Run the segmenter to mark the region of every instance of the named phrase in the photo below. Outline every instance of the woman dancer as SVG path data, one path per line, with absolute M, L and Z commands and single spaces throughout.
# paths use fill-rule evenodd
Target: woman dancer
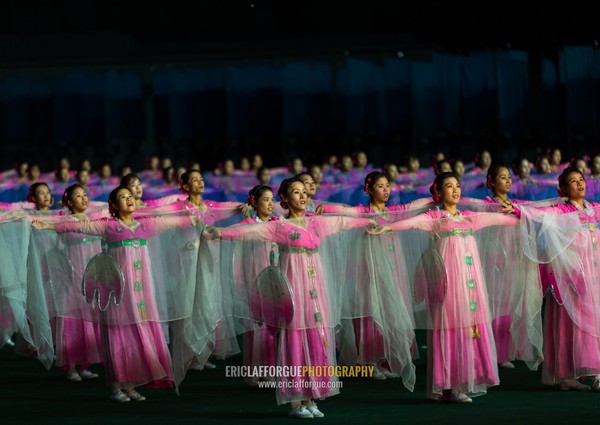
M 515 359 L 517 355 L 516 350 L 511 341 L 511 330 L 510 332 L 512 318 L 508 309 L 510 302 L 508 298 L 509 292 L 501 285 L 497 285 L 495 288 L 490 288 L 490 292 L 494 291 L 495 295 L 493 298 L 495 303 L 494 308 L 496 311 L 492 325 L 496 346 L 498 363 L 500 367 L 511 369 L 515 367 L 511 360 Z M 502 212 L 512 212 L 519 216 L 521 211 L 514 205 L 521 204 L 526 204 L 527 201 L 512 200 L 508 198 L 512 184 L 512 179 L 510 171 L 508 167 L 496 164 L 493 164 L 488 170 L 486 181 L 486 185 L 487 189 L 492 191 L 492 196 L 488 196 L 484 201 L 489 204 L 497 204 Z M 500 311 L 507 314 L 499 315 Z
M 91 305 L 86 304 L 81 292 L 81 286 L 86 265 L 91 258 L 102 251 L 101 238 L 77 233 L 65 233 L 63 241 L 67 247 L 70 259 L 73 266 L 73 280 L 71 288 L 64 293 L 57 292 L 56 297 L 61 297 L 59 311 L 55 324 L 56 364 L 67 370 L 67 379 L 76 382 L 86 379 L 97 379 L 99 375 L 87 369 L 91 364 L 98 364 L 102 362 L 101 354 L 100 333 L 98 322 L 98 311 Z M 76 183 L 65 190 L 62 200 L 62 204 L 69 209 L 72 219 L 76 222 L 93 218 L 84 216 L 88 206 L 88 199 L 84 188 Z M 89 310 L 83 319 L 70 317 L 69 311 L 78 311 L 82 309 Z M 76 365 L 80 365 L 80 371 L 76 370 Z
M 262 366 L 275 366 L 275 344 L 273 332 L 263 323 L 258 330 L 246 332 L 244 336 L 244 364 L 251 367 Z M 278 217 L 273 215 L 274 197 L 271 187 L 264 185 L 256 185 L 249 193 L 248 204 L 256 213 L 256 218 L 246 217 L 240 224 L 252 224 L 263 223 L 278 220 Z M 276 244 L 266 243 L 257 243 L 252 252 L 252 259 L 240 269 L 241 273 L 250 272 L 250 276 L 243 278 L 249 282 L 253 282 L 261 271 L 270 264 L 271 251 L 276 250 Z M 261 378 L 257 377 L 246 378 L 246 382 L 254 387 Z M 249 259 L 242 259 L 243 263 Z
M 260 225 L 238 226 L 204 231 L 206 239 L 218 238 L 240 240 L 256 240 L 279 243 L 280 267 L 289 281 L 294 307 L 294 314 L 289 324 L 280 328 L 277 338 L 277 366 L 332 366 L 336 365 L 334 328 L 335 314 L 331 305 L 332 300 L 319 249 L 322 240 L 335 233 L 354 228 L 366 227 L 372 220 L 355 218 L 310 216 L 306 215 L 306 190 L 303 182 L 294 177 L 283 181 L 277 194 L 282 201 L 282 207 L 289 212 L 280 220 Z M 290 417 L 295 418 L 323 417 L 314 400 L 336 395 L 339 391 L 336 384 L 337 376 L 307 376 L 284 378 L 287 382 L 282 381 L 276 392 L 278 404 L 291 403 Z M 290 386 L 282 384 L 290 383 L 289 378 L 295 384 Z
M 461 193 L 459 181 L 452 172 L 439 174 L 430 188 L 433 200 L 439 204 L 438 208 L 415 217 L 390 224 L 379 229 L 378 233 L 387 230 L 421 229 L 430 233 L 433 250 L 443 263 L 436 278 L 426 279 L 426 288 L 422 288 L 416 279 L 415 297 L 422 293 L 428 308 L 431 329 L 428 333 L 428 396 L 435 399 L 458 403 L 471 403 L 471 396 L 486 394 L 487 387 L 499 384 L 495 347 L 491 327 L 491 322 L 486 287 L 477 245 L 472 233 L 482 228 L 494 225 L 513 225 L 519 222 L 516 217 L 497 213 L 478 213 L 458 210 Z M 424 267 L 424 273 L 431 276 L 431 267 Z
M 47 213 L 50 209 L 54 202 L 51 192 L 50 187 L 46 183 L 42 182 L 32 184 L 29 188 L 29 192 L 26 200 L 35 204 L 35 210 L 42 213 Z
M 599 292 L 598 283 L 600 276 L 600 257 L 597 246 L 600 235 L 597 224 L 598 203 L 585 201 L 586 185 L 584 176 L 578 168 L 568 167 L 561 174 L 558 179 L 561 197 L 566 197 L 564 203 L 552 207 L 540 208 L 540 210 L 558 215 L 554 221 L 557 230 L 562 236 L 574 232 L 573 240 L 561 248 L 561 252 L 551 262 L 540 269 L 543 287 L 549 289 L 554 296 L 546 297 L 544 321 L 544 359 L 542 377 L 542 382 L 546 384 L 558 384 L 561 390 L 589 391 L 590 387 L 577 380 L 583 377 L 595 377 L 592 386 L 593 391 L 600 391 L 600 330 Z M 553 218 L 545 216 L 539 233 L 540 235 Z M 524 212 L 530 210 L 523 207 Z
M 111 387 L 110 400 L 117 402 L 142 401 L 146 398 L 134 390 L 135 386 L 150 384 L 159 387 L 170 387 L 172 379 L 171 372 L 171 362 L 154 295 L 154 285 L 150 267 L 150 260 L 147 245 L 147 239 L 168 229 L 189 227 L 192 223 L 197 224 L 197 217 L 144 217 L 134 218 L 135 202 L 129 189 L 119 186 L 109 194 L 109 208 L 112 218 L 106 218 L 90 221 L 67 221 L 54 224 L 43 221 L 33 221 L 32 226 L 37 229 L 54 229 L 59 233 L 82 233 L 95 236 L 102 236 L 108 245 L 110 255 L 115 259 L 123 272 L 125 285 L 122 299 L 119 308 L 108 309 L 106 313 L 106 325 L 103 325 L 103 354 L 108 382 Z
M 323 204 L 316 210 L 320 213 L 371 217 L 379 226 L 396 221 L 400 218 L 399 212 L 403 216 L 408 209 L 430 201 L 420 200 L 410 204 L 386 206 L 390 196 L 390 185 L 386 176 L 378 171 L 374 171 L 365 176 L 364 191 L 369 197 L 369 206 L 347 207 L 335 204 Z M 356 363 L 375 366 L 371 378 L 382 379 L 398 377 L 398 374 L 392 372 L 386 359 L 384 338 L 382 334 L 381 323 L 377 324 L 371 316 L 360 315 L 361 317 L 353 319 L 353 327 L 357 354 Z M 410 293 L 404 271 L 400 266 L 394 279 L 399 291 L 397 295 L 402 301 L 401 305 L 406 311 L 406 315 L 412 323 L 412 306 L 410 302 Z M 388 240 L 389 245 L 387 250 L 391 263 L 400 265 L 405 264 L 398 238 Z M 415 337 L 411 328 L 402 340 L 408 343 L 408 353 Z M 372 306 L 365 305 L 371 301 L 368 297 L 364 297 L 360 308 L 367 313 L 373 311 Z M 407 367 L 411 360 L 410 356 L 404 359 L 402 367 Z M 365 295 L 369 293 L 367 287 L 358 292 Z M 347 350 L 341 347 L 342 353 Z M 407 323 L 407 330 L 411 325 Z M 408 376 L 403 377 L 409 381 Z M 366 264 L 363 265 L 366 272 Z M 373 302 L 379 303 L 379 299 Z

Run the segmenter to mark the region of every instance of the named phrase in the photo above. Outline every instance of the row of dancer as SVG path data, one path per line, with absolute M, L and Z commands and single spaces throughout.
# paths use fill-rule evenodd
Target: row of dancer
M 400 220 L 397 225 L 390 225 L 392 230 L 398 230 L 404 226 L 412 226 L 425 230 L 431 234 L 442 235 L 437 250 L 443 263 L 452 263 L 454 268 L 461 269 L 461 257 L 455 245 L 462 246 L 471 253 L 471 262 L 458 278 L 449 273 L 443 285 L 437 285 L 437 290 L 430 290 L 430 281 L 426 294 L 429 318 L 434 330 L 437 325 L 439 333 L 431 333 L 430 352 L 436 352 L 436 347 L 449 348 L 455 343 L 472 342 L 472 354 L 466 357 L 471 359 L 450 377 L 438 373 L 446 364 L 460 364 L 463 359 L 433 355 L 430 369 L 433 373 L 431 392 L 432 396 L 453 401 L 469 401 L 469 395 L 481 393 L 484 388 L 497 382 L 494 342 L 489 326 L 490 320 L 485 291 L 481 264 L 477 259 L 472 232 L 484 225 L 497 224 L 515 224 L 516 217 L 496 214 L 474 214 L 475 219 L 468 213 L 455 210 L 461 197 L 457 178 L 446 175 L 432 185 L 432 192 L 441 207 L 418 219 Z M 298 360 L 302 365 L 315 364 L 315 356 L 322 363 L 335 365 L 335 357 L 331 351 L 335 344 L 335 338 L 332 331 L 337 320 L 336 309 L 327 304 L 330 296 L 319 292 L 313 297 L 316 288 L 327 288 L 323 284 L 315 285 L 315 280 L 333 276 L 317 261 L 327 254 L 318 251 L 320 238 L 326 239 L 336 231 L 354 226 L 365 226 L 371 218 L 350 220 L 342 216 L 322 217 L 305 214 L 306 204 L 305 185 L 299 181 L 286 181 L 278 193 L 284 201 L 289 213 L 281 220 L 275 220 L 259 227 L 255 226 L 233 227 L 204 233 L 208 235 L 218 235 L 222 238 L 238 238 L 247 239 L 252 237 L 279 243 L 281 260 L 280 267 L 288 278 L 293 289 L 292 293 L 298 306 L 307 306 L 298 310 L 305 313 L 297 318 L 298 322 L 278 331 L 278 361 L 283 364 Z M 401 347 L 389 346 L 389 330 L 395 326 L 383 326 L 375 320 L 364 320 L 356 326 L 361 336 L 369 333 L 382 334 L 384 356 L 378 355 L 380 360 L 385 358 L 388 367 L 406 377 L 406 369 L 411 370 L 410 361 L 405 361 L 412 348 L 412 342 Z M 317 409 L 311 401 L 336 392 L 301 391 L 278 391 L 279 401 L 295 403 L 290 414 L 296 418 L 315 414 Z M 467 306 L 471 312 L 466 318 L 451 310 L 447 311 L 450 299 L 457 300 L 448 296 L 455 280 L 464 279 L 468 283 L 474 279 L 474 287 Z M 115 222 L 138 228 L 131 213 L 135 206 L 131 192 L 121 187 L 112 201 Z M 460 382 L 468 373 L 470 367 L 481 371 L 481 376 L 476 377 L 476 383 L 452 382 L 458 375 Z M 125 229 L 116 224 L 110 243 L 118 242 L 118 238 L 123 238 Z M 390 293 L 401 299 L 405 306 L 411 303 L 406 292 L 392 290 Z M 409 322 L 401 327 L 404 331 L 402 340 L 411 341 L 410 331 L 413 327 Z M 373 196 L 378 179 L 372 177 L 373 182 L 366 181 L 366 190 Z M 103 219 L 104 228 L 93 230 L 109 239 L 106 227 L 112 219 Z M 439 329 L 439 323 L 454 323 L 450 329 L 460 329 L 460 333 Z M 77 227 L 69 230 L 92 231 L 87 223 L 83 223 L 84 228 Z M 306 273 L 308 277 L 297 283 L 305 273 L 297 273 L 302 268 L 314 271 Z M 299 359 L 291 354 L 297 353 L 301 346 L 305 354 Z M 132 379 L 122 383 L 131 384 L 147 383 Z M 376 209 L 384 215 L 386 208 L 380 205 Z M 36 227 L 52 226 L 37 221 Z M 306 303 L 301 302 L 307 293 L 311 295 Z M 131 248 L 127 242 L 117 248 Z M 439 291 L 446 292 L 441 303 Z M 458 255 L 454 260 L 450 257 L 451 252 Z M 123 387 L 131 393 L 132 386 Z M 379 229 L 370 231 L 375 234 L 383 230 Z M 138 300 L 132 310 L 140 306 Z M 472 310 L 471 305 L 477 305 L 478 309 Z M 143 228 L 153 227 L 147 225 L 139 226 Z M 453 309 L 461 310 L 454 304 Z M 450 246 L 444 248 L 442 242 Z M 448 315 L 453 319 L 448 322 Z M 445 353 L 450 356 L 451 350 Z M 396 257 L 392 262 L 399 261 Z M 124 398 L 117 392 L 119 398 Z

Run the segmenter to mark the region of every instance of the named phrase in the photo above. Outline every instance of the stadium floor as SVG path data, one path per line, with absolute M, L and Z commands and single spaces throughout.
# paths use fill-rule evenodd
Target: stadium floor
M 252 388 L 245 385 L 242 378 L 225 378 L 225 365 L 241 365 L 241 354 L 224 361 L 216 361 L 217 369 L 190 372 L 180 387 L 181 396 L 177 396 L 173 390 L 139 389 L 148 398 L 146 402 L 117 404 L 107 401 L 108 391 L 102 380 L 74 383 L 66 380 L 64 372 L 56 367 L 47 372 L 38 361 L 16 355 L 11 347 L 4 347 L 0 352 L 0 425 L 45 424 L 110 425 L 129 424 L 160 425 L 211 424 L 295 423 L 293 419 L 287 419 L 287 406 L 277 406 L 273 390 Z M 399 379 L 377 381 L 365 378 L 344 378 L 341 394 L 318 403 L 327 417 L 316 421 L 338 424 L 458 423 L 497 424 L 574 423 L 597 419 L 600 412 L 600 393 L 565 392 L 540 384 L 540 371 L 530 372 L 522 362 L 516 362 L 516 369 L 500 369 L 501 384 L 489 390 L 487 395 L 475 398 L 473 404 L 449 404 L 427 400 L 425 394 L 425 353 L 421 353 L 421 360 L 417 360 L 417 385 L 413 393 L 406 390 Z

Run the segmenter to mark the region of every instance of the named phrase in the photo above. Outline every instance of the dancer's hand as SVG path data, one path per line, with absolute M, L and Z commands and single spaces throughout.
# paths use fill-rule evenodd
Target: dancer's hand
M 54 225 L 42 220 L 35 220 L 33 221 L 32 222 L 32 227 L 37 230 L 43 230 L 50 229 L 54 229 Z
M 371 228 L 367 230 L 367 234 L 368 233 L 372 235 L 380 235 L 387 232 L 391 232 L 391 228 L 388 226 L 376 226 L 378 227 Z
M 221 236 L 221 230 L 215 227 L 207 227 L 202 233 L 202 237 L 207 240 L 212 240 L 219 239 Z

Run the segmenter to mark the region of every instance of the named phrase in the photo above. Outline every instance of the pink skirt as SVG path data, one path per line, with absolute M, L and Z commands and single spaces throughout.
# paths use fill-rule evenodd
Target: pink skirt
M 154 322 L 144 322 L 123 326 L 102 325 L 103 336 L 103 351 L 108 384 L 122 383 L 134 386 L 148 384 L 153 387 L 166 388 L 172 387 L 171 359 L 160 323 Z
M 484 323 L 478 325 L 479 338 L 472 337 L 472 328 L 460 328 L 428 331 L 428 376 L 429 396 L 435 398 L 443 393 L 442 391 L 451 389 L 474 396 L 485 394 L 488 387 L 499 384 L 498 370 L 494 343 L 489 325 Z
M 96 323 L 70 318 L 56 317 L 55 322 L 56 362 L 57 366 L 62 366 L 65 370 L 69 370 L 79 364 L 84 369 L 93 364 L 98 364 L 102 362 L 101 351 L 102 353 L 99 325 Z
M 555 384 L 567 379 L 574 379 L 584 376 L 591 376 L 600 374 L 600 339 L 597 337 L 583 331 L 574 324 L 567 312 L 562 306 L 558 305 L 553 297 L 546 296 L 546 309 L 544 319 L 544 359 L 542 375 L 542 382 L 546 384 Z

